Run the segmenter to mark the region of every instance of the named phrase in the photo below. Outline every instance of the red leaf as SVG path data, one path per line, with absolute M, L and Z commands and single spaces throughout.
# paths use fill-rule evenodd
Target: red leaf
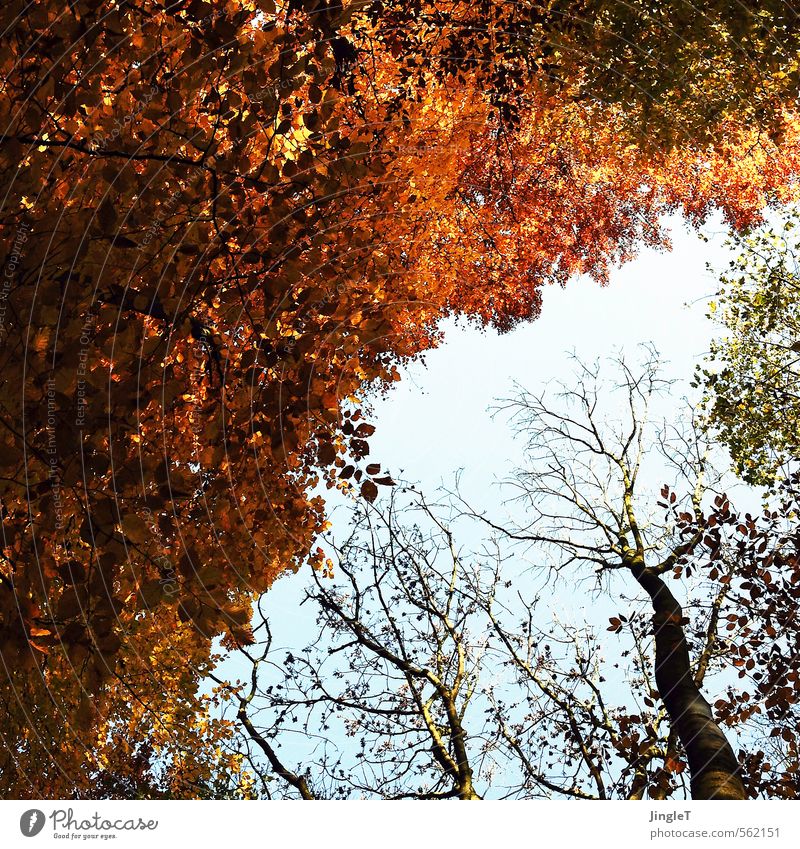
M 370 480 L 366 480 L 361 487 L 361 493 L 363 497 L 371 503 L 374 502 L 378 494 L 378 490 L 376 485 Z

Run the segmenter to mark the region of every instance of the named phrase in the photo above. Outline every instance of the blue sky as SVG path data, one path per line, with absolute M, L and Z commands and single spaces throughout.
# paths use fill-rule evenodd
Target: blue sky
M 717 329 L 705 316 L 708 302 L 718 284 L 705 268 L 708 261 L 718 267 L 726 264 L 730 254 L 724 249 L 725 229 L 718 221 L 703 230 L 710 242 L 706 242 L 676 218 L 672 222 L 674 248 L 669 253 L 645 249 L 636 260 L 613 273 L 607 288 L 583 278 L 571 281 L 566 288 L 547 287 L 541 318 L 505 335 L 448 322 L 443 346 L 427 354 L 424 363 L 414 363 L 389 395 L 374 402 L 376 433 L 370 440 L 372 455 L 394 470 L 404 469 L 404 477 L 435 487 L 463 466 L 465 482 L 480 490 L 507 469 L 518 450 L 502 417 L 494 419 L 487 412 L 497 397 L 509 394 L 515 381 L 533 390 L 556 378 L 568 381 L 574 367 L 568 354 L 572 349 L 585 361 L 606 356 L 618 348 L 635 358 L 638 345 L 651 341 L 669 362 L 669 375 L 688 380 Z M 679 395 L 687 390 L 686 380 L 675 392 Z

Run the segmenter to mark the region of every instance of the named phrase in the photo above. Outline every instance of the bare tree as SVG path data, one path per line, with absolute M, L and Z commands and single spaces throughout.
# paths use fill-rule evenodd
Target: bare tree
M 613 381 L 604 380 L 598 366 L 579 365 L 575 383 L 536 395 L 521 389 L 502 406 L 525 444 L 525 461 L 509 481 L 509 516 L 498 519 L 473 508 L 455 492 L 434 504 L 410 486 L 396 487 L 386 499 L 355 504 L 347 537 L 325 541 L 331 558 L 328 573 L 314 573 L 304 601 L 316 611 L 313 630 L 288 647 L 275 642 L 264 610 L 254 624 L 254 645 L 241 648 L 249 672 L 238 685 L 219 679 L 220 695 L 231 700 L 242 734 L 241 744 L 266 796 L 415 798 L 740 799 L 747 795 L 788 796 L 796 782 L 798 751 L 789 728 L 797 715 L 791 658 L 776 664 L 777 655 L 800 646 L 792 618 L 800 591 L 800 534 L 793 516 L 800 511 L 800 484 L 790 486 L 790 504 L 757 520 L 734 511 L 690 410 L 684 423 L 657 417 L 659 398 L 671 390 L 652 350 L 637 372 L 618 358 Z M 744 747 L 737 756 L 726 734 L 735 734 Z
M 720 482 L 708 462 L 708 448 L 689 416 L 688 424 L 658 423 L 649 416 L 652 402 L 670 386 L 661 376 L 657 353 L 650 349 L 640 371 L 634 372 L 622 358 L 616 361 L 618 377 L 612 385 L 602 380 L 597 367 L 579 363 L 574 386 L 561 386 L 554 403 L 547 394 L 537 395 L 523 390 L 504 405 L 521 435 L 527 440 L 527 464 L 513 479 L 527 516 L 525 525 L 511 529 L 483 519 L 511 539 L 549 548 L 554 557 L 554 569 L 591 568 L 599 583 L 618 574 L 630 576 L 650 599 L 655 650 L 654 680 L 647 685 L 662 700 L 672 726 L 666 756 L 671 758 L 679 742 L 688 759 L 693 799 L 744 799 L 745 793 L 736 757 L 701 689 L 718 639 L 718 612 L 728 590 L 726 582 L 709 604 L 707 627 L 700 630 L 701 649 L 691 661 L 686 632 L 689 621 L 667 578 L 681 575 L 701 546 L 706 525 L 704 501 Z M 643 465 L 657 454 L 659 471 L 672 467 L 678 492 L 666 484 L 661 490 L 661 506 L 674 508 L 666 514 L 653 503 L 642 483 Z M 602 411 L 610 399 L 625 414 L 615 422 Z M 678 508 L 685 524 L 682 528 L 669 519 Z M 607 581 L 608 592 L 620 593 L 619 581 Z

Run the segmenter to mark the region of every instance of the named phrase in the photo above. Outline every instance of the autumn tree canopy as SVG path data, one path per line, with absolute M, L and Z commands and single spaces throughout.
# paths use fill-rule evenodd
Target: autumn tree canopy
M 0 576 L 4 793 L 58 796 L 89 793 L 99 774 L 122 786 L 158 784 L 177 796 L 199 793 L 228 727 L 211 719 L 196 693 L 211 665 L 211 639 L 221 636 L 226 647 L 249 643 L 251 602 L 280 574 L 311 558 L 326 516 L 317 485 L 358 489 L 370 501 L 389 480 L 368 454 L 372 427 L 358 407 L 365 386 L 392 384 L 400 362 L 437 343 L 437 321 L 458 312 L 505 329 L 538 314 L 541 286 L 587 272 L 602 282 L 642 244 L 666 245 L 659 216 L 680 209 L 694 222 L 719 209 L 738 229 L 758 221 L 763 208 L 795 198 L 799 129 L 792 109 L 799 71 L 797 31 L 785 3 L 710 4 L 688 18 L 689 4 L 523 3 L 334 3 L 265 0 L 26 3 L 2 4 L 0 198 L 4 275 L 0 298 L 0 395 L 3 555 Z M 151 749 L 126 756 L 146 735 Z M 33 776 L 24 763 L 48 764 Z

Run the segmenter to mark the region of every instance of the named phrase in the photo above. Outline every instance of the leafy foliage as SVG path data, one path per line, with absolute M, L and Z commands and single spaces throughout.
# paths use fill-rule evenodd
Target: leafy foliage
M 718 319 L 727 334 L 713 343 L 708 366 L 699 369 L 698 382 L 704 383 L 710 425 L 729 448 L 738 472 L 749 482 L 763 484 L 774 483 L 778 466 L 800 454 L 800 409 L 798 393 L 798 367 L 800 344 L 799 279 L 797 261 L 799 246 L 792 217 L 784 221 L 782 229 L 763 228 L 742 235 L 733 241 L 741 252 L 721 279 L 723 287 L 712 307 L 712 316 Z

